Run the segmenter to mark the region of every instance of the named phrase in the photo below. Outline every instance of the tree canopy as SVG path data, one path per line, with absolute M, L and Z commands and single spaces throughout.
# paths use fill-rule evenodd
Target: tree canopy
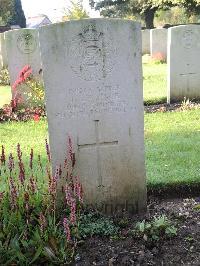
M 64 15 L 63 20 L 66 21 L 64 20 L 78 19 L 89 18 L 89 17 L 88 13 L 84 9 L 82 3 L 82 1 L 80 0 L 72 0 L 71 2 L 70 0 L 71 6 L 72 7 L 65 9 L 64 10 Z
M 2 21 L 4 25 L 18 25 L 23 28 L 24 27 L 26 27 L 26 19 L 22 8 L 21 1 L 22 0 L 0 0 L 0 16 Z
M 200 13 L 200 0 L 90 0 L 90 5 L 97 10 L 99 10 L 101 14 L 105 17 L 124 17 L 128 15 L 135 15 L 139 14 L 144 20 L 147 28 L 154 28 L 154 18 L 156 11 L 161 10 L 167 10 L 174 6 L 178 6 L 182 7 L 186 9 L 188 13 Z
M 186 12 L 190 14 L 199 14 L 200 12 L 200 0 L 174 0 L 176 3 L 178 5 L 184 8 L 185 8 Z
M 7 25 L 11 18 L 12 17 L 13 3 L 12 1 L 4 0 L 0 0 L 0 12 L 1 22 L 3 25 Z

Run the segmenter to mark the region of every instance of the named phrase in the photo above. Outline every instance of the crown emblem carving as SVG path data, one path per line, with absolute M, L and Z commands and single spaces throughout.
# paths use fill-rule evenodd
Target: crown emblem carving
M 90 25 L 85 29 L 84 29 L 83 33 L 81 35 L 84 41 L 87 42 L 92 42 L 96 41 L 95 42 L 99 40 L 99 38 L 102 33 L 98 32 L 97 31 L 92 25 Z

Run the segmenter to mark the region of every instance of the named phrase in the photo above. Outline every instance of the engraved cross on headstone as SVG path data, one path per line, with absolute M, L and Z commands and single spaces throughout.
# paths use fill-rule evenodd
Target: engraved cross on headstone
M 195 75 L 198 73 L 192 73 L 190 70 L 190 64 L 187 64 L 187 69 L 186 73 L 181 73 L 180 76 L 186 76 L 187 80 L 187 90 L 191 89 L 190 88 L 190 78 L 192 78 L 194 74 Z
M 101 162 L 100 149 L 101 147 L 105 147 L 113 145 L 117 145 L 118 143 L 118 141 L 117 140 L 111 141 L 105 141 L 101 142 L 99 136 L 99 120 L 94 120 L 95 124 L 95 141 L 94 143 L 84 144 L 79 144 L 78 142 L 78 149 L 92 148 L 93 146 L 96 150 L 97 158 L 97 162 L 98 180 L 98 187 L 100 188 L 104 187 L 103 185 L 103 181 L 101 169 Z

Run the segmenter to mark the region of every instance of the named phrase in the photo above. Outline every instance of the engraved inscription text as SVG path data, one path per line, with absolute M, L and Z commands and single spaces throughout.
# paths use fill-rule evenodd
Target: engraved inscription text
M 120 97 L 120 91 L 119 86 L 105 86 L 103 87 L 98 87 L 95 89 L 91 87 L 84 88 L 84 87 L 77 88 L 66 91 L 66 96 L 67 102 L 65 106 L 65 110 L 61 113 L 61 112 L 57 113 L 57 116 L 62 117 L 72 117 L 81 115 L 85 115 L 87 116 L 98 113 L 111 113 L 122 112 L 120 113 L 126 112 L 128 107 L 128 103 Z

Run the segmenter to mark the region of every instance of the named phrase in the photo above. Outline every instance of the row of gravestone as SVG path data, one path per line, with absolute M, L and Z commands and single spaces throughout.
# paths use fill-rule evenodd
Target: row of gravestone
M 160 29 L 146 30 L 142 31 L 143 53 L 149 53 L 152 57 L 160 52 L 167 60 L 167 99 L 168 103 L 184 99 L 184 97 L 188 98 L 191 100 L 200 98 L 200 30 L 200 25 L 189 24 L 191 25 L 186 25 L 178 26 L 167 29 Z
M 41 67 L 37 57 L 41 58 L 45 88 L 49 136 L 54 172 L 56 167 L 63 164 L 65 160 L 67 139 L 69 135 L 72 138 L 77 159 L 76 163 L 75 174 L 81 178 L 85 197 L 85 203 L 107 212 L 127 210 L 131 213 L 146 210 L 146 187 L 145 180 L 143 102 L 141 46 L 141 29 L 139 23 L 117 19 L 89 19 L 87 20 L 73 21 L 41 27 L 38 36 L 36 31 L 27 29 L 12 31 L 5 33 L 8 63 L 13 83 L 18 72 L 24 64 L 31 64 L 36 74 Z M 58 189 L 58 196 L 62 190 L 64 180 L 60 179 Z M 63 167 L 62 172 L 66 171 Z
M 117 19 L 90 19 L 56 24 L 42 27 L 38 31 L 25 29 L 6 32 L 5 37 L 8 65 L 11 77 L 11 83 L 15 80 L 18 73 L 25 64 L 31 65 L 36 76 L 42 66 L 45 89 L 50 143 L 54 169 L 65 161 L 66 146 L 67 136 L 72 137 L 77 158 L 76 174 L 80 176 L 84 189 L 86 202 L 104 209 L 127 209 L 132 212 L 145 210 L 146 202 L 145 168 L 144 159 L 144 137 L 142 82 L 142 63 L 141 56 L 142 52 L 141 29 L 139 23 Z M 199 30 L 198 26 L 188 26 L 187 31 L 183 28 L 178 27 L 170 30 L 170 67 L 173 71 L 170 78 L 175 80 L 177 85 L 178 79 L 183 80 L 177 90 L 181 91 L 185 85 L 188 94 L 191 83 L 187 81 L 188 75 L 198 76 L 197 71 L 198 62 Z M 62 191 L 63 180 L 59 180 L 59 191 Z M 182 40 L 177 42 L 177 37 Z
M 164 29 L 142 30 L 142 48 L 143 52 L 148 53 L 151 42 L 151 53 L 152 55 L 160 52 L 161 54 L 168 55 L 167 64 L 168 62 L 168 84 L 167 93 L 168 103 L 179 100 L 183 100 L 185 97 L 191 99 L 200 98 L 200 79 L 199 70 L 200 64 L 198 59 L 200 55 L 199 49 L 200 35 L 200 25 L 188 25 L 184 26 L 179 26 L 168 29 Z M 26 64 L 31 65 L 34 76 L 40 77 L 41 73 L 41 60 L 38 36 L 38 30 L 28 29 L 23 29 L 19 30 L 15 30 L 0 34 L 0 68 L 8 65 L 12 85 L 16 79 L 19 72 Z M 89 79 L 93 77 L 88 77 Z
M 157 28 L 155 29 L 148 29 L 142 30 L 142 54 L 149 54 L 153 57 L 157 55 L 158 53 L 162 54 L 163 59 L 166 60 L 167 58 L 167 44 L 168 30 L 164 28 Z

